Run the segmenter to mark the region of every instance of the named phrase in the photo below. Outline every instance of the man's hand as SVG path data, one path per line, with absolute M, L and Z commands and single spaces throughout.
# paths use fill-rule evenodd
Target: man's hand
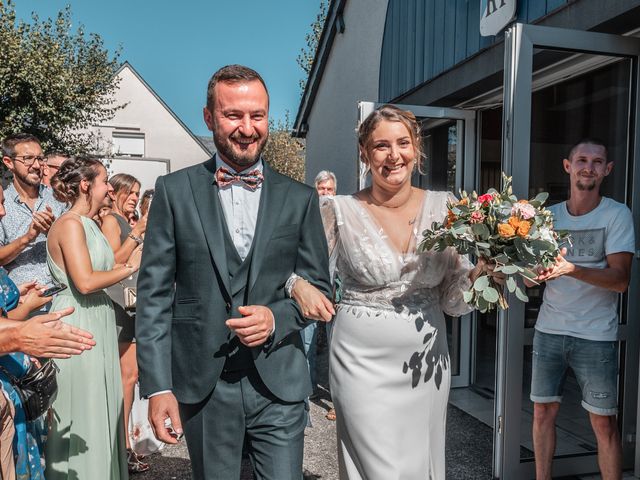
M 30 240 L 34 240 L 40 234 L 47 234 L 51 226 L 55 220 L 51 207 L 47 205 L 44 211 L 39 211 L 34 213 L 32 217 L 32 221 L 29 228 L 27 232 L 27 236 Z
M 264 306 L 249 305 L 239 307 L 238 310 L 243 317 L 241 318 L 234 318 L 227 320 L 226 324 L 238 337 L 241 343 L 249 347 L 254 347 L 264 344 L 268 339 L 274 329 L 274 316 L 271 310 Z
M 166 419 L 170 420 L 173 432 L 181 437 L 183 433 L 179 412 L 178 403 L 172 392 L 167 392 L 149 397 L 148 414 L 148 418 L 157 439 L 168 444 L 174 444 L 178 443 L 179 438 L 171 434 L 165 423 Z
M 537 272 L 538 274 L 534 281 L 540 282 L 549 281 L 564 275 L 569 275 L 574 272 L 576 268 L 574 264 L 568 261 L 564 258 L 567 252 L 567 248 L 562 248 L 559 255 L 556 257 L 554 265 L 548 268 L 538 268 Z
M 299 306 L 305 318 L 327 322 L 331 321 L 335 313 L 334 306 L 330 300 L 316 288 L 304 279 L 300 278 L 296 280 L 292 290 L 291 295 Z
M 89 332 L 69 325 L 59 319 L 74 312 L 73 306 L 59 311 L 37 316 L 24 321 L 20 326 L 17 332 L 17 338 L 18 350 L 32 356 L 54 358 L 68 358 L 72 355 L 77 355 L 92 348 L 96 343 Z

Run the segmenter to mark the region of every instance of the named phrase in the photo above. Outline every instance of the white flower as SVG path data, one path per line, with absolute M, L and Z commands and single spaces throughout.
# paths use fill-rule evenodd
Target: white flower
M 545 227 L 539 227 L 538 231 L 540 235 L 540 239 L 550 242 L 555 244 L 555 240 L 554 236 L 552 232 L 549 228 Z
M 512 215 L 520 215 L 523 219 L 527 220 L 533 218 L 535 215 L 535 208 L 531 205 L 527 203 L 517 203 L 513 205 L 511 212 Z

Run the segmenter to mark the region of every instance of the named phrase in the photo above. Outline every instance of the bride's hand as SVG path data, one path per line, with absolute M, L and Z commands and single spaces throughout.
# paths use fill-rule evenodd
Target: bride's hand
M 501 286 L 505 284 L 506 279 L 506 275 L 501 272 L 494 272 L 495 267 L 495 263 L 489 263 L 483 258 L 479 258 L 477 263 L 475 267 L 470 271 L 469 276 L 471 282 L 474 283 L 476 279 L 485 274 L 491 277 L 495 283 Z
M 305 318 L 327 322 L 329 322 L 335 314 L 335 310 L 330 300 L 311 284 L 302 278 L 298 278 L 295 283 L 292 289 L 291 295 L 302 311 Z

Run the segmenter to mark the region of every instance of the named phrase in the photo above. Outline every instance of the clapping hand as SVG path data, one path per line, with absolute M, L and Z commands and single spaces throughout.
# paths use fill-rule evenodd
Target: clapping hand
M 53 358 L 68 358 L 72 355 L 77 355 L 92 348 L 96 344 L 91 333 L 65 323 L 60 319 L 74 312 L 74 307 L 69 307 L 62 310 L 34 317 L 21 323 L 17 336 L 19 350 L 31 356 Z
M 47 234 L 51 226 L 55 220 L 51 207 L 47 205 L 43 211 L 38 211 L 32 214 L 32 221 L 30 225 L 29 229 L 27 233 L 29 239 L 34 240 L 40 234 Z
M 141 245 L 137 247 L 136 247 L 133 251 L 128 258 L 126 263 L 132 266 L 136 272 L 139 268 L 141 263 L 142 253 L 142 245 Z

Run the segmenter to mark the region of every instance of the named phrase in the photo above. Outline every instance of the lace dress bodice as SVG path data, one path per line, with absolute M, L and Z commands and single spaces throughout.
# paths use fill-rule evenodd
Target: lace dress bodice
M 463 301 L 462 292 L 470 287 L 468 276 L 471 265 L 469 261 L 450 248 L 443 252 L 417 252 L 416 248 L 422 237 L 422 232 L 436 221 L 442 221 L 446 214 L 446 202 L 453 196 L 447 192 L 425 191 L 421 209 L 414 223 L 413 236 L 409 252 L 405 254 L 398 251 L 364 205 L 354 196 L 321 197 L 321 211 L 330 253 L 332 275 L 337 271 L 342 282 L 342 303 L 348 305 L 368 306 L 399 311 L 414 311 L 427 305 L 440 307 L 445 313 L 456 316 L 467 313 L 472 309 Z

